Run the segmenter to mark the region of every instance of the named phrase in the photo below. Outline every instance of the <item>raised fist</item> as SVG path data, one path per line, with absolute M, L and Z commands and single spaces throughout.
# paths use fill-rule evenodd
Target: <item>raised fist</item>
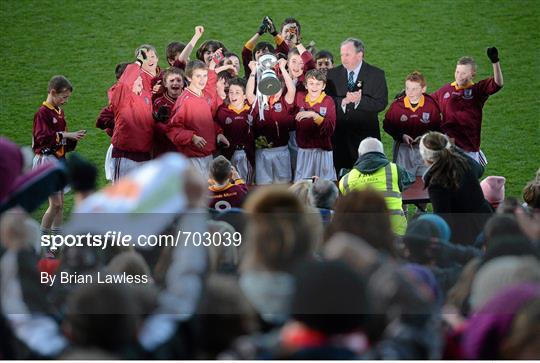
M 267 30 L 268 32 L 268 27 L 267 25 L 266 18 L 264 18 L 257 31 L 257 32 L 259 35 L 263 35 Z
M 272 19 L 268 16 L 266 16 L 264 20 L 265 24 L 266 23 L 268 30 L 268 31 L 272 36 L 276 36 L 277 35 L 277 31 L 274 24 Z
M 204 32 L 204 27 L 200 25 L 195 27 L 195 35 L 196 35 L 200 37 Z
M 487 48 L 487 55 L 492 63 L 496 63 L 499 62 L 498 49 L 495 47 L 489 47 L 491 48 Z

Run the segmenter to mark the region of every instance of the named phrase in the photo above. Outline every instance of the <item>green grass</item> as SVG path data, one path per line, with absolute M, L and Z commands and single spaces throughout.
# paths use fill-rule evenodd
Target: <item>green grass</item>
M 301 21 L 304 41 L 316 40 L 318 48 L 331 50 L 339 61 L 339 43 L 348 36 L 360 37 L 366 44 L 366 61 L 385 69 L 390 96 L 401 90 L 405 75 L 416 68 L 427 76 L 429 93 L 452 79 L 456 59 L 463 55 L 472 55 L 479 63 L 478 80 L 489 76 L 492 68 L 485 54 L 486 47 L 496 45 L 499 49 L 505 84 L 504 90 L 491 97 L 484 108 L 484 124 L 482 132 L 482 147 L 490 162 L 485 175 L 503 175 L 507 178 L 506 195 L 520 196 L 524 184 L 533 177 L 540 163 L 540 133 L 538 93 L 540 89 L 540 47 L 539 26 L 540 2 L 535 0 L 475 1 L 323 1 L 245 1 L 167 1 L 153 2 L 131 1 L 25 1 L 3 0 L 0 4 L 0 15 L 3 20 L 0 77 L 0 134 L 9 137 L 21 145 L 30 145 L 33 115 L 46 96 L 47 82 L 53 74 L 64 74 L 74 83 L 74 93 L 65 110 L 70 129 L 88 129 L 87 137 L 79 145 L 77 150 L 100 167 L 100 186 L 105 184 L 102 167 L 109 140 L 104 132 L 94 127 L 95 120 L 101 108 L 106 105 L 106 91 L 114 81 L 114 66 L 120 62 L 133 60 L 133 50 L 142 43 L 150 43 L 156 46 L 161 57 L 160 65 L 165 67 L 164 48 L 172 40 L 189 41 L 195 25 L 202 24 L 206 30 L 203 39 L 220 39 L 230 49 L 239 53 L 244 42 L 254 34 L 263 16 L 270 14 L 277 23 L 289 15 Z M 392 140 L 385 134 L 383 139 L 388 151 Z M 68 195 L 66 204 L 68 213 L 73 200 Z

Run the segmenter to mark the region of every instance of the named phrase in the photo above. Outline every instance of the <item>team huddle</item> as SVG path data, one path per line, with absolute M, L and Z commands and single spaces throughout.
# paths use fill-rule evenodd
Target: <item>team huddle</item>
M 342 65 L 335 67 L 332 54 L 326 50 L 316 51 L 312 43 L 307 48 L 301 43 L 301 24 L 294 18 L 286 18 L 278 31 L 272 19 L 265 17 L 256 33 L 245 44 L 239 57 L 218 40 L 207 40 L 198 47 L 195 61 L 189 58 L 204 33 L 203 26 L 197 26 L 191 40 L 186 45 L 175 41 L 167 46 L 166 53 L 169 68 L 160 71 L 156 49 L 150 45 L 141 45 L 135 52 L 136 62 L 118 64 L 116 68 L 117 81 L 108 91 L 109 104 L 99 114 L 96 125 L 112 137 L 105 165 L 107 178 L 115 182 L 142 163 L 168 152 L 179 152 L 186 156 L 203 176 L 208 177 L 214 156 L 222 155 L 232 164 L 238 177 L 247 183 L 260 185 L 291 182 L 315 176 L 336 182 L 342 169 L 352 168 L 358 156 L 358 144 L 367 137 L 380 138 L 378 115 L 388 105 L 388 93 L 384 71 L 364 61 L 364 45 L 359 39 L 349 38 L 342 42 L 340 50 Z M 383 123 L 384 130 L 394 138 L 394 161 L 419 177 L 426 170 L 417 144 L 421 136 L 430 131 L 442 131 L 460 148 L 479 163 L 484 164 L 488 162 L 480 149 L 480 134 L 483 105 L 489 96 L 502 88 L 503 81 L 496 48 L 488 48 L 488 56 L 493 64 L 493 76 L 474 84 L 477 63 L 470 57 L 462 57 L 457 64 L 454 82 L 445 85 L 431 95 L 426 94 L 426 81 L 422 74 L 416 71 L 406 76 L 404 93 L 398 95 L 386 113 Z M 62 106 L 70 96 L 72 89 L 70 82 L 62 76 L 55 76 L 49 84 L 49 95 L 34 118 L 33 145 L 37 164 L 49 158 L 63 158 L 66 151 L 74 150 L 76 142 L 85 136 L 85 131 L 67 132 Z M 274 70 L 281 82 L 281 89 L 272 96 L 262 96 L 258 90 L 257 65 L 260 57 L 271 53 L 280 59 Z M 258 40 L 265 32 L 272 35 L 275 44 Z M 240 77 L 242 63 L 245 75 Z

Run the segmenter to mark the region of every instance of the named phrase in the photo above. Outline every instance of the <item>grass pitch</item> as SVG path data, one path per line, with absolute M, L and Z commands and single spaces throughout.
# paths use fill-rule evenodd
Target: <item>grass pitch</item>
M 66 75 L 74 85 L 73 97 L 64 109 L 70 130 L 88 129 L 87 135 L 76 150 L 99 166 L 101 186 L 105 184 L 103 163 L 109 140 L 105 133 L 94 126 L 97 115 L 107 102 L 106 91 L 114 82 L 114 68 L 117 63 L 132 60 L 134 50 L 139 44 L 150 43 L 157 47 L 162 68 L 166 66 L 165 47 L 171 41 L 189 41 L 195 25 L 202 24 L 206 30 L 202 39 L 220 39 L 229 49 L 239 54 L 245 41 L 253 35 L 264 16 L 269 15 L 277 22 L 291 15 L 301 21 L 304 44 L 315 39 L 318 49 L 330 49 L 339 64 L 339 43 L 349 36 L 361 38 L 366 44 L 365 59 L 386 71 L 390 98 L 402 89 L 404 77 L 413 70 L 420 70 L 427 77 L 429 93 L 452 79 L 456 60 L 465 54 L 475 57 L 479 65 L 477 80 L 491 75 L 491 65 L 485 53 L 486 48 L 493 45 L 499 48 L 505 86 L 500 92 L 489 99 L 484 108 L 484 122 L 482 132 L 482 148 L 489 160 L 485 175 L 504 175 L 507 179 L 506 194 L 520 197 L 523 186 L 532 178 L 540 164 L 540 105 L 538 99 L 540 88 L 540 1 L 531 0 L 471 1 L 415 1 L 409 0 L 383 1 L 219 1 L 165 1 L 153 2 L 131 1 L 23 1 L 5 0 L 0 3 L 0 15 L 3 20 L 0 77 L 0 134 L 12 139 L 20 145 L 30 145 L 33 116 L 40 104 L 46 97 L 48 80 L 55 74 Z M 383 135 L 387 154 L 391 148 L 391 137 Z M 73 196 L 66 197 L 66 214 L 70 211 Z

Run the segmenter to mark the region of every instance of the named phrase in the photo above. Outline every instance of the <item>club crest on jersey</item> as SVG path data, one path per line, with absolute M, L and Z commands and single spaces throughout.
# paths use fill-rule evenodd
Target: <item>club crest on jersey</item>
M 274 108 L 276 112 L 280 112 L 282 111 L 282 107 L 281 103 L 276 103 L 274 106 Z
M 450 93 L 448 92 L 446 92 L 443 97 L 444 99 L 448 99 L 450 97 Z
M 320 107 L 320 112 L 319 112 L 321 116 L 325 116 L 327 111 L 327 108 L 325 107 Z
M 424 112 L 423 114 L 422 112 L 422 116 L 421 121 L 424 123 L 429 123 L 430 119 L 430 114 L 428 112 Z
M 229 125 L 230 124 L 232 123 L 232 119 L 229 117 L 228 116 L 225 120 L 225 124 Z
M 149 101 L 148 97 L 145 96 L 144 99 L 145 102 L 148 106 L 150 103 L 150 99 Z
M 404 122 L 408 120 L 408 117 L 404 114 L 402 114 L 400 118 L 400 121 Z
M 463 94 L 463 98 L 466 99 L 471 99 L 473 98 L 472 93 L 472 88 L 467 88 L 469 89 L 465 89 Z
M 54 125 L 55 124 L 59 122 L 58 121 L 54 116 L 52 121 Z

